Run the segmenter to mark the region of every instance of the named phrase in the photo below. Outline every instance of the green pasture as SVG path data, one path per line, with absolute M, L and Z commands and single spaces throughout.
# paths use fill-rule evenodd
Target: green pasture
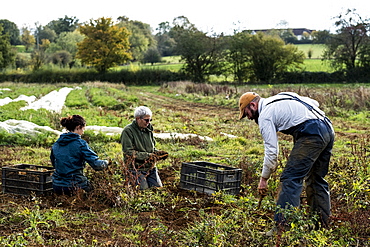
M 301 70 L 309 72 L 333 72 L 334 70 L 330 66 L 330 62 L 322 60 L 322 56 L 325 48 L 325 46 L 320 44 L 301 44 L 297 45 L 298 49 L 304 53 L 306 57 L 303 64 Z M 161 62 L 153 65 L 149 64 L 141 64 L 136 62 L 128 66 L 126 66 L 123 68 L 136 70 L 141 69 L 166 69 L 174 71 L 178 71 L 182 68 L 183 64 L 182 64 L 180 56 L 172 56 L 170 57 L 163 57 Z M 312 57 L 308 59 L 308 52 L 311 51 Z
M 330 72 L 328 73 L 334 72 L 334 70 L 331 66 L 330 68 L 330 62 L 325 60 L 317 59 L 305 59 L 302 67 L 303 71 L 312 72 Z
M 310 50 L 312 55 L 311 59 L 321 59 L 325 48 L 325 45 L 321 44 L 300 44 L 296 45 L 298 49 L 298 50 L 302 51 L 305 55 L 307 59 L 309 58 L 308 54 Z

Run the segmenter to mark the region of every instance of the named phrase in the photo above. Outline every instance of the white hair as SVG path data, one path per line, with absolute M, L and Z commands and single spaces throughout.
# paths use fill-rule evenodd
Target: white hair
M 140 117 L 142 117 L 146 115 L 152 116 L 152 112 L 148 107 L 144 106 L 140 106 L 136 108 L 134 112 L 134 116 L 135 118 Z

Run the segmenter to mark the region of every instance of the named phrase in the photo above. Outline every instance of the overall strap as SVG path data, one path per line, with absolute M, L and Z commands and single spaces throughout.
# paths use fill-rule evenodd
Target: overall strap
M 285 93 L 281 93 L 277 94 L 280 95 L 291 96 L 288 98 L 284 98 L 276 99 L 266 104 L 266 106 L 272 103 L 283 100 L 295 100 L 301 103 L 305 106 L 318 118 L 317 114 L 323 118 L 324 120 L 328 120 L 331 123 L 330 119 L 325 116 L 317 110 L 312 106 L 306 102 L 303 101 L 297 97 L 296 96 Z

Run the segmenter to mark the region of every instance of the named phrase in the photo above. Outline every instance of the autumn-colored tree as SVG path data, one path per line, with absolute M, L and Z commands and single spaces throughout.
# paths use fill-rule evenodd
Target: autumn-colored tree
M 112 22 L 111 18 L 100 18 L 96 20 L 91 20 L 88 24 L 80 26 L 80 32 L 86 36 L 83 41 L 78 44 L 77 58 L 79 58 L 83 64 L 95 67 L 97 71 L 101 73 L 105 72 L 110 68 L 122 63 L 126 62 L 132 58 L 131 54 L 129 52 L 130 45 L 129 42 L 129 36 L 130 34 L 125 27 L 119 27 Z
M 26 51 L 30 51 L 28 50 L 35 45 L 36 41 L 35 37 L 31 34 L 30 29 L 29 31 L 27 27 L 23 27 L 25 28 L 22 28 L 22 33 L 21 37 L 22 43 L 25 47 Z

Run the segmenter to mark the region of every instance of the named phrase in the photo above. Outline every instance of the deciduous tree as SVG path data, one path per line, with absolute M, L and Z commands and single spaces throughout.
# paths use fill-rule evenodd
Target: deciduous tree
M 156 63 L 160 62 L 162 57 L 161 56 L 157 48 L 153 46 L 148 49 L 144 55 L 144 58 L 142 60 L 143 63 L 151 63 L 152 66 L 155 62 Z
M 198 30 L 194 25 L 190 23 L 186 17 L 181 16 L 174 19 L 174 26 L 171 31 L 176 43 L 176 52 L 181 55 L 181 58 L 185 63 L 183 70 L 191 76 L 194 82 L 204 82 L 207 76 L 214 74 L 222 74 L 221 66 L 223 58 L 222 54 L 223 50 L 223 41 L 222 37 L 212 37 L 208 36 L 203 32 Z
M 251 37 L 250 33 L 245 31 L 243 32 L 236 33 L 230 38 L 229 45 L 229 50 L 227 58 L 229 62 L 230 66 L 230 70 L 234 76 L 234 80 L 240 82 L 247 81 L 250 76 L 250 69 L 249 71 L 250 63 L 247 54 L 249 47 Z
M 0 19 L 0 25 L 2 25 L 3 29 L 2 34 L 8 33 L 11 45 L 19 45 L 20 43 L 20 32 L 16 24 L 6 19 Z
M 34 71 L 39 70 L 44 64 L 47 58 L 45 51 L 50 45 L 50 41 L 47 39 L 43 39 L 42 41 L 41 39 L 41 44 L 35 49 L 31 55 L 31 65 Z
M 144 56 L 144 55 L 149 48 L 156 45 L 156 41 L 154 38 L 150 25 L 139 21 L 131 20 L 124 16 L 118 18 L 119 21 L 118 26 L 121 27 L 125 27 L 131 34 L 129 37 L 130 51 L 134 60 L 140 61 Z
M 229 54 L 229 60 L 233 67 L 233 71 L 236 78 L 240 81 L 272 82 L 273 80 L 278 79 L 278 74 L 299 68 L 303 62 L 305 57 L 303 51 L 298 51 L 297 47 L 291 44 L 286 45 L 284 41 L 277 35 L 270 35 L 259 32 L 257 34 L 241 33 L 235 34 L 233 38 L 232 36 Z
M 70 63 L 72 59 L 72 58 L 71 54 L 67 51 L 59 51 L 55 53 L 50 57 L 51 62 L 54 64 L 59 65 L 59 66 L 64 68 L 68 66 Z
M 335 24 L 338 28 L 335 35 L 332 35 L 330 39 L 326 43 L 327 49 L 325 50 L 324 57 L 332 62 L 332 66 L 338 69 L 352 70 L 365 63 L 369 59 L 370 53 L 370 41 L 369 34 L 370 28 L 369 19 L 364 19 L 357 13 L 355 9 L 348 9 L 345 14 L 338 15 Z
M 129 52 L 130 45 L 128 40 L 130 34 L 126 28 L 115 25 L 111 19 L 112 18 L 102 18 L 95 20 L 90 20 L 90 22 L 85 25 L 83 25 L 79 28 L 80 32 L 86 36 L 82 42 L 78 43 L 78 47 L 77 58 L 80 58 L 83 64 L 89 65 L 95 67 L 100 72 L 105 72 L 110 68 L 127 61 L 132 58 L 131 54 Z
M 36 43 L 36 48 L 38 49 L 40 44 L 42 43 L 42 40 L 49 40 L 49 42 L 54 42 L 57 36 L 54 30 L 53 30 L 49 27 L 45 26 L 41 26 L 39 23 L 35 23 L 36 29 L 34 35 L 35 35 Z
M 157 34 L 156 32 L 155 38 L 157 42 L 158 51 L 160 52 L 161 56 L 171 56 L 176 55 L 175 52 L 176 42 L 173 37 L 170 36 L 170 32 L 171 28 L 169 22 L 163 22 L 161 23 L 160 23 L 157 29 Z
M 251 70 L 254 77 L 253 79 L 257 81 L 268 82 L 272 82 L 272 80 L 277 79 L 278 74 L 280 73 L 289 71 L 291 69 L 299 68 L 303 63 L 305 56 L 302 51 L 298 51 L 297 47 L 291 44 L 286 45 L 285 42 L 278 37 L 274 36 L 267 35 L 262 33 L 257 33 L 256 35 L 252 35 L 248 47 L 249 48 L 247 52 L 248 59 L 251 63 Z
M 12 47 L 10 43 L 10 37 L 8 33 L 3 34 L 2 32 L 3 30 L 2 26 L 0 24 L 0 69 L 3 69 L 8 67 L 9 66 L 14 64 L 16 56 L 16 54 Z
M 84 37 L 78 30 L 76 30 L 72 32 L 64 32 L 59 35 L 55 43 L 50 44 L 50 45 L 46 52 L 49 53 L 55 53 L 59 51 L 67 51 L 71 54 L 73 58 L 76 56 L 77 50 L 77 44 L 82 41 L 83 41 Z
M 60 36 L 59 35 L 64 32 L 71 32 L 75 31 L 78 27 L 79 23 L 79 20 L 75 17 L 69 17 L 65 15 L 65 17 L 63 18 L 59 18 L 58 20 L 54 20 L 48 23 L 46 26 L 55 31 L 56 35 Z
M 22 29 L 22 33 L 21 37 L 22 43 L 25 47 L 25 50 L 28 51 L 29 51 L 29 49 L 35 45 L 36 40 L 35 38 L 28 29 L 27 27 L 23 27 Z
M 311 34 L 311 35 L 313 39 L 313 43 L 318 44 L 325 44 L 331 37 L 331 35 L 329 31 L 327 30 L 323 30 L 319 31 L 313 31 Z

